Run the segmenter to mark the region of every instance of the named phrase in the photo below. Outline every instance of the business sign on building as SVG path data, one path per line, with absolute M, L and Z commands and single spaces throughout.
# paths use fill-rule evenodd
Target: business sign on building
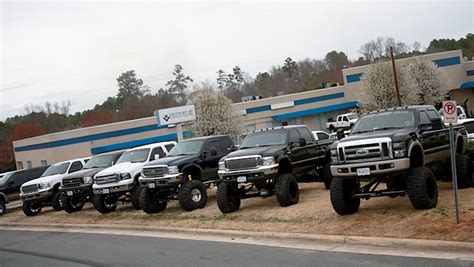
M 163 125 L 176 124 L 195 120 L 196 118 L 195 108 L 194 105 L 186 105 L 188 106 L 183 106 L 171 108 L 156 110 L 155 113 L 159 125 Z

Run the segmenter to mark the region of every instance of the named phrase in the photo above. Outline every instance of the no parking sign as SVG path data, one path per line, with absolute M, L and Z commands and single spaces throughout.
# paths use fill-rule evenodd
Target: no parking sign
M 444 122 L 449 123 L 457 123 L 458 118 L 457 109 L 457 105 L 456 101 L 451 100 L 449 101 L 443 101 L 443 108 Z

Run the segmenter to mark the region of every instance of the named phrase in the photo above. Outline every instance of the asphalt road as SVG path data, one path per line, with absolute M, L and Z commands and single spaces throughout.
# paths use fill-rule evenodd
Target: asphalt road
M 15 231 L 0 230 L 0 266 L 81 266 L 85 265 L 104 266 L 108 265 L 135 266 L 260 266 L 424 266 L 474 266 L 474 262 L 422 258 L 387 256 L 337 252 L 315 251 L 217 242 L 147 237 L 94 234 L 50 232 Z

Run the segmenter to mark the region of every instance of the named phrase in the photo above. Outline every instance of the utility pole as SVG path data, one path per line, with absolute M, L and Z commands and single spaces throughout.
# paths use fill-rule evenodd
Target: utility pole
M 390 46 L 391 59 L 392 63 L 394 79 L 395 83 L 396 94 L 398 103 L 398 106 L 401 106 L 401 100 L 399 91 L 399 87 L 397 75 L 396 69 L 394 56 L 393 52 L 393 48 L 394 47 Z

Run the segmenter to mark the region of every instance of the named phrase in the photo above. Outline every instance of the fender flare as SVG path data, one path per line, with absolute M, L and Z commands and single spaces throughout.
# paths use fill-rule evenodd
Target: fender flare
M 4 193 L 0 192 L 0 200 L 3 200 L 5 204 L 9 203 L 8 199 L 6 195 Z
M 411 141 L 409 146 L 408 149 L 408 157 L 411 158 L 413 148 L 417 146 L 421 148 L 422 154 L 423 166 L 425 161 L 425 156 L 423 147 L 421 143 L 417 140 L 416 140 L 412 142 Z
M 199 164 L 193 163 L 189 163 L 184 166 L 183 167 L 181 172 L 184 173 L 187 169 L 192 168 L 197 168 L 202 175 L 202 171 L 203 171 L 201 167 L 202 166 L 197 165 Z

